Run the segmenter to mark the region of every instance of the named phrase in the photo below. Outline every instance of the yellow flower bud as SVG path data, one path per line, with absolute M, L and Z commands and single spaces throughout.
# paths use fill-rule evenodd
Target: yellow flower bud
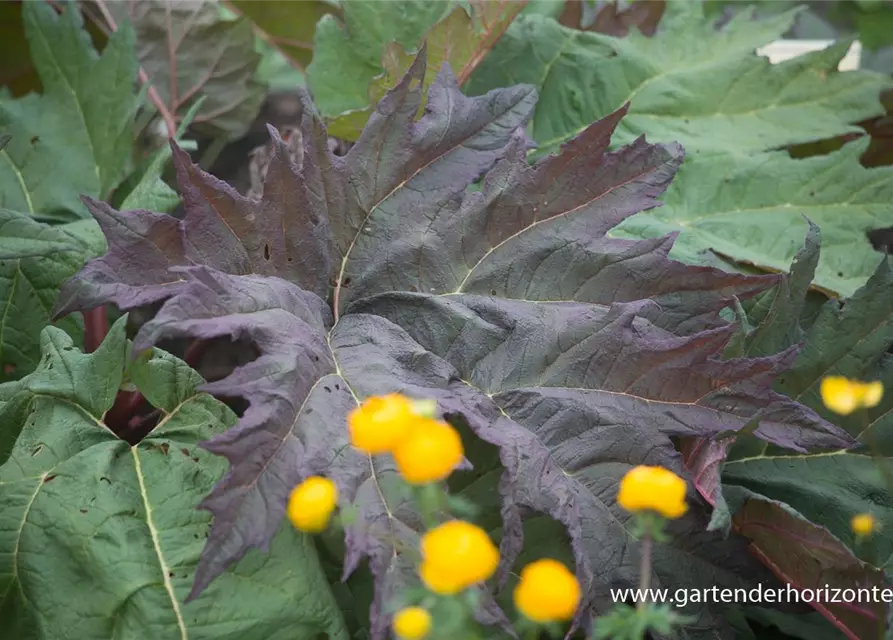
M 429 612 L 423 608 L 415 606 L 402 609 L 395 614 L 393 621 L 393 629 L 399 640 L 424 640 L 430 632 L 432 625 L 432 618 Z
M 352 445 L 365 453 L 374 455 L 388 453 L 408 436 L 415 424 L 420 418 L 415 409 L 415 403 L 408 398 L 399 394 L 390 394 L 383 396 L 371 397 L 348 415 L 348 428 Z
M 573 617 L 581 598 L 581 588 L 576 578 L 562 563 L 549 559 L 543 559 L 527 565 L 521 572 L 520 581 L 513 593 L 516 609 L 530 620 L 540 624 L 566 621 Z
M 291 493 L 287 508 L 288 517 L 295 527 L 299 530 L 311 533 L 319 533 L 327 527 L 338 498 L 338 491 L 336 485 L 329 479 L 317 476 L 313 476 L 308 478 L 294 489 Z
M 681 517 L 688 509 L 685 501 L 686 491 L 686 481 L 669 470 L 662 467 L 638 466 L 628 472 L 622 479 L 617 499 L 619 505 L 626 510 L 631 512 L 650 511 L 655 512 L 667 518 L 673 519 Z
M 461 463 L 464 453 L 462 442 L 458 432 L 448 423 L 431 419 L 419 419 L 409 436 L 392 451 L 398 471 L 409 484 L 425 484 L 445 479 Z
M 453 595 L 477 583 L 487 580 L 497 569 L 499 562 L 499 552 L 484 530 L 470 523 L 459 520 L 451 520 L 429 531 L 422 537 L 421 544 L 422 562 L 419 569 L 421 579 L 429 590 L 442 595 Z
M 869 536 L 876 529 L 876 520 L 871 514 L 865 513 L 854 515 L 851 521 L 851 527 L 854 533 L 859 537 Z
M 820 388 L 820 392 L 823 402 L 828 409 L 840 415 L 848 415 L 859 409 L 877 407 L 883 396 L 883 384 L 879 381 L 865 383 L 839 376 L 830 376 L 823 379 Z

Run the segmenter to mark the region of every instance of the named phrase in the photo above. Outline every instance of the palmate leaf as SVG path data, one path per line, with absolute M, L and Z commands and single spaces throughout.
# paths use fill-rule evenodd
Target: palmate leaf
M 250 401 L 238 425 L 202 446 L 229 459 L 231 471 L 202 503 L 215 518 L 191 595 L 195 597 L 251 547 L 264 547 L 280 525 L 289 491 L 304 475 L 330 475 L 358 517 L 346 530 L 345 578 L 367 558 L 376 580 L 370 632 L 378 639 L 387 632 L 386 606 L 397 587 L 415 579 L 411 550 L 421 527 L 387 458 L 369 459 L 348 446 L 346 414 L 367 396 L 393 391 L 435 399 L 446 416 L 497 448 L 502 467 L 504 573 L 519 551 L 523 515 L 531 510 L 550 515 L 567 527 L 588 604 L 603 611 L 606 584 L 631 586 L 637 578 L 635 550 L 613 496 L 620 477 L 632 465 L 648 461 L 682 470 L 670 436 L 706 436 L 738 430 L 759 416 L 758 437 L 795 450 L 848 447 L 853 439 L 806 408 L 771 391 L 772 379 L 796 356 L 796 348 L 768 358 L 719 360 L 734 330 L 718 318 L 733 296 L 754 296 L 779 280 L 774 276 L 749 277 L 681 265 L 667 258 L 673 238 L 650 241 L 611 240 L 604 233 L 626 217 L 655 206 L 682 157 L 678 146 L 651 145 L 642 140 L 610 154 L 606 149 L 623 110 L 588 128 L 558 154 L 529 167 L 522 128 L 534 107 L 535 93 L 525 85 L 465 98 L 448 68 L 431 84 L 423 117 L 417 119 L 426 64 L 423 51 L 398 86 L 384 97 L 356 145 L 342 158 L 329 153 L 325 129 L 309 101 L 305 106 L 298 153 L 286 148 L 276 134 L 262 201 L 251 202 L 191 164 L 178 148 L 174 155 L 187 212 L 183 221 L 143 211 L 121 213 L 93 201 L 89 205 L 108 235 L 110 252 L 91 263 L 62 289 L 59 314 L 109 301 L 126 308 L 165 299 L 160 312 L 135 336 L 135 353 L 168 336 L 228 337 L 253 341 L 261 356 L 201 389 Z M 705 532 L 709 514 L 698 501 L 678 525 L 676 544 L 659 550 L 654 579 L 659 585 L 684 575 L 687 585 L 740 585 L 772 578 L 755 560 L 742 554 L 742 540 Z M 696 607 L 695 636 L 725 625 L 711 607 Z M 480 192 L 465 191 L 481 174 L 486 174 Z
M 23 4 L 22 14 L 31 56 L 43 85 L 43 95 L 29 94 L 19 99 L 0 98 L 0 131 L 12 137 L 0 155 L 0 207 L 23 212 L 40 219 L 55 221 L 73 220 L 88 215 L 79 199 L 80 194 L 103 198 L 125 177 L 129 169 L 132 140 L 131 128 L 137 104 L 134 82 L 137 74 L 133 32 L 127 25 L 111 36 L 101 55 L 95 51 L 77 8 L 71 5 L 58 16 L 52 7 L 42 1 Z
M 591 121 L 605 116 L 629 100 L 630 113 L 616 130 L 615 143 L 628 143 L 643 132 L 656 141 L 680 141 L 689 152 L 755 152 L 862 131 L 851 124 L 883 113 L 878 94 L 891 82 L 881 74 L 864 71 L 840 73 L 835 69 L 850 45 L 846 42 L 774 65 L 754 53 L 756 49 L 778 38 L 789 29 L 798 11 L 788 11 L 764 20 L 753 20 L 753 11 L 742 11 L 718 31 L 713 20 L 705 18 L 703 2 L 669 2 L 656 36 L 649 38 L 634 29 L 626 39 L 566 28 L 551 18 L 526 15 L 516 21 L 471 79 L 469 90 L 474 92 L 518 82 L 532 82 L 543 94 L 530 130 L 543 151 L 550 151 L 583 130 Z
M 871 250 L 865 234 L 871 230 L 893 226 L 893 167 L 864 168 L 858 160 L 868 147 L 868 138 L 852 142 L 827 155 L 793 160 L 786 151 L 748 156 L 729 155 L 691 158 L 680 171 L 677 180 L 667 194 L 664 207 L 634 217 L 613 231 L 612 236 L 628 238 L 658 237 L 671 232 L 679 232 L 680 236 L 671 255 L 686 262 L 702 264 L 712 251 L 735 261 L 777 271 L 786 271 L 807 229 L 804 215 L 819 226 L 824 240 L 820 259 L 813 276 L 815 285 L 834 294 L 850 297 L 874 272 L 882 255 Z
M 128 378 L 163 415 L 150 437 L 131 447 L 105 427 L 101 419 L 113 402 L 124 375 L 127 353 L 124 319 L 115 325 L 98 351 L 88 356 L 77 351 L 63 331 L 49 327 L 42 334 L 43 357 L 39 369 L 18 383 L 10 400 L 0 408 L 0 429 L 22 430 L 9 459 L 0 469 L 0 606 L 4 636 L 19 640 L 77 638 L 96 640 L 156 638 L 257 640 L 325 637 L 347 640 L 346 628 L 318 561 L 312 539 L 286 528 L 272 542 L 270 555 L 252 553 L 193 602 L 183 605 L 207 531 L 209 516 L 194 511 L 194 505 L 224 473 L 226 462 L 195 445 L 223 431 L 237 419 L 226 406 L 195 389 L 204 381 L 184 363 L 161 351 L 147 351 L 127 366 Z M 65 606 L 74 596 L 78 606 Z

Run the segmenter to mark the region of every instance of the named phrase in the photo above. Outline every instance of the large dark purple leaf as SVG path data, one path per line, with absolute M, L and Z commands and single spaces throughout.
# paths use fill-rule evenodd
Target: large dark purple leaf
M 666 258 L 673 238 L 639 242 L 606 239 L 605 233 L 624 218 L 655 205 L 682 158 L 680 148 L 637 142 L 610 154 L 605 147 L 624 110 L 588 128 L 557 155 L 527 166 L 522 128 L 535 102 L 534 91 L 523 85 L 467 99 L 445 68 L 431 86 L 423 117 L 417 119 L 425 61 L 422 54 L 398 86 L 381 101 L 356 145 L 342 158 L 329 153 L 321 121 L 307 102 L 294 161 L 279 140 L 260 203 L 243 198 L 175 153 L 187 214 L 183 222 L 148 212 L 119 212 L 91 203 L 109 239 L 109 254 L 92 262 L 66 287 L 60 313 L 113 301 L 123 307 L 165 300 L 158 314 L 136 335 L 135 352 L 169 337 L 228 337 L 253 341 L 260 357 L 204 388 L 213 394 L 244 397 L 250 403 L 238 425 L 204 446 L 229 459 L 231 471 L 202 503 L 215 517 L 193 590 L 193 596 L 252 547 L 265 547 L 280 524 L 289 491 L 301 478 L 314 473 L 331 476 L 359 515 L 346 533 L 345 577 L 367 559 L 377 582 L 370 630 L 376 639 L 387 633 L 385 607 L 394 589 L 414 578 L 413 561 L 404 550 L 415 543 L 422 524 L 405 499 L 389 459 L 362 456 L 347 444 L 346 415 L 364 397 L 393 391 L 437 399 L 442 411 L 497 448 L 503 468 L 504 574 L 522 544 L 521 519 L 529 509 L 548 514 L 568 527 L 588 602 L 603 611 L 606 585 L 632 585 L 636 579 L 636 551 L 614 499 L 620 476 L 637 463 L 661 464 L 683 472 L 671 436 L 705 437 L 738 431 L 759 418 L 758 438 L 794 450 L 849 447 L 853 439 L 806 408 L 772 391 L 773 378 L 797 355 L 795 347 L 764 358 L 720 359 L 734 330 L 718 318 L 730 300 L 755 294 L 778 280 L 683 266 Z M 768 575 L 742 552 L 741 541 L 706 532 L 708 508 L 692 491 L 693 509 L 677 526 L 676 544 L 656 550 L 655 584 L 740 586 Z M 698 607 L 698 629 L 725 628 L 716 611 Z M 331 305 L 325 300 L 331 275 L 336 276 Z M 483 174 L 482 190 L 468 189 Z
M 173 142 L 174 161 L 187 212 L 183 221 L 164 214 L 141 210 L 121 212 L 100 201 L 84 198 L 85 204 L 99 223 L 107 239 L 109 248 L 105 255 L 89 262 L 82 272 L 62 287 L 54 311 L 56 316 L 110 302 L 127 309 L 170 297 L 182 289 L 183 277 L 176 268 L 200 263 L 232 274 L 255 274 L 285 278 L 323 296 L 327 293 L 332 260 L 327 216 L 316 208 L 316 192 L 325 188 L 316 162 L 304 167 L 292 160 L 287 147 L 274 128 L 270 128 L 274 151 L 266 176 L 263 198 L 259 201 L 244 197 L 227 184 L 202 171 Z M 315 120 L 309 116 L 304 123 L 305 153 L 313 151 L 317 143 L 325 146 L 325 136 L 318 133 Z

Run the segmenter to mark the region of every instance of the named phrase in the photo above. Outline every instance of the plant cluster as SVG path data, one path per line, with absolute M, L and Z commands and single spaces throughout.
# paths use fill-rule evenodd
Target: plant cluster
M 78 5 L 53 2 L 4 3 L 13 59 L 0 104 L 0 639 L 307 639 L 467 637 L 683 638 L 893 638 L 893 615 L 884 601 L 764 603 L 691 598 L 680 608 L 654 601 L 614 602 L 624 589 L 884 589 L 893 569 L 893 371 L 893 271 L 884 252 L 893 222 L 893 171 L 877 154 L 889 74 L 836 69 L 850 42 L 772 65 L 755 51 L 799 25 L 800 9 L 711 13 L 715 3 L 434 2 L 90 2 Z M 263 131 L 264 147 L 249 154 L 259 113 L 286 87 L 291 120 Z M 246 177 L 224 181 L 222 160 L 235 154 Z

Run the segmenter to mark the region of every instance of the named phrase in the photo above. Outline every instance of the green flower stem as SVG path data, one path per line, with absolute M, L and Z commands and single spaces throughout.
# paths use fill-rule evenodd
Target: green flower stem
M 424 525 L 429 529 L 438 525 L 438 515 L 441 511 L 445 500 L 445 494 L 440 484 L 433 483 L 420 486 L 413 487 L 413 491 L 414 497 L 419 509 Z
M 652 535 L 650 530 L 646 530 L 641 539 L 640 578 L 640 591 L 642 595 L 642 599 L 637 604 L 637 609 L 640 614 L 644 612 L 648 607 L 648 603 L 645 596 L 647 591 L 650 587 L 651 577 L 652 549 L 653 545 Z

